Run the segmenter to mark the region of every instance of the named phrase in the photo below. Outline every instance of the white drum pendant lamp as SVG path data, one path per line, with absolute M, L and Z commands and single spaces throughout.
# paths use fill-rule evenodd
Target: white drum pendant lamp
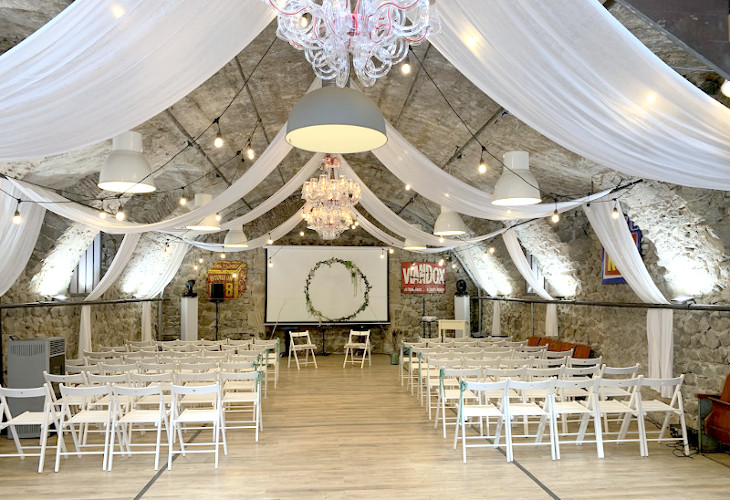
M 404 250 L 413 251 L 422 251 L 427 249 L 427 246 L 421 242 L 411 238 L 406 237 L 404 244 Z M 417 224 L 411 224 L 412 227 L 417 230 L 421 230 L 421 227 Z
M 197 224 L 186 226 L 187 229 L 202 232 L 215 232 L 220 231 L 220 225 L 217 219 L 217 214 L 213 213 L 205 217 L 199 222 Z M 212 195 L 204 193 L 199 193 L 195 195 L 195 207 L 198 208 L 203 206 L 210 202 L 213 198 Z
M 441 212 L 434 224 L 433 234 L 437 236 L 457 236 L 467 234 L 467 229 L 460 215 L 446 207 L 441 205 Z
M 504 168 L 500 177 L 495 186 L 492 204 L 502 206 L 516 206 L 537 204 L 541 202 L 541 197 L 538 184 L 535 178 L 529 170 L 529 153 L 525 151 L 511 151 L 503 155 L 504 163 L 507 168 Z
M 287 123 L 286 140 L 294 147 L 308 151 L 331 153 L 353 153 L 373 150 L 383 146 L 387 141 L 385 130 L 385 121 L 376 104 L 362 93 L 347 87 L 341 88 L 334 85 L 329 85 L 306 94 L 292 109 Z
M 239 229 L 230 229 L 225 236 L 223 246 L 226 248 L 248 248 L 247 237 L 242 228 Z
M 98 187 L 108 191 L 128 193 L 147 193 L 155 191 L 156 187 L 152 178 L 150 165 L 142 153 L 142 137 L 140 133 L 132 131 L 127 131 L 113 138 L 112 151 L 102 167 L 99 178 Z

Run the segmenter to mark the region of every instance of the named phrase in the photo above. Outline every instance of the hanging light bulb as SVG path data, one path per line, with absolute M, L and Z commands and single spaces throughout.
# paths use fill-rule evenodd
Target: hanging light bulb
M 443 266 L 445 262 L 446 261 L 442 258 L 438 261 L 438 265 L 441 266 Z
M 393 254 L 394 253 L 394 249 L 393 248 L 389 248 L 388 250 L 389 254 Z
M 445 240 L 443 236 L 440 236 L 439 238 L 439 242 L 442 243 L 444 243 Z
M 355 226 L 359 226 L 360 224 L 358 220 L 357 219 L 354 223 Z
M 274 241 L 271 237 L 271 236 L 270 234 L 267 240 L 267 244 L 270 245 L 271 245 L 275 242 Z
M 495 252 L 495 248 L 494 247 L 490 247 L 489 249 L 489 253 L 492 254 L 496 253 Z
M 193 266 L 193 269 L 197 271 L 199 268 L 199 267 L 197 264 Z
M 246 153 L 249 160 L 254 160 L 255 156 L 255 152 L 251 145 L 250 139 L 248 142 Z
M 126 219 L 126 215 L 123 210 L 119 210 L 115 215 L 116 220 L 120 221 L 124 221 Z
M 184 206 L 186 206 L 187 202 L 186 196 L 182 195 L 179 200 L 179 205 Z
M 303 237 L 304 235 L 304 231 L 300 231 L 299 234 L 300 237 Z
M 381 259 L 384 259 L 385 257 L 385 252 L 386 251 L 382 250 L 380 256 Z
M 222 216 L 218 213 L 216 213 L 215 216 L 215 220 L 218 222 L 220 222 L 222 218 Z
M 612 215 L 611 215 L 613 219 L 618 219 L 620 216 L 620 214 L 617 207 L 614 207 L 612 211 Z
M 486 173 L 488 167 L 484 159 L 484 153 L 486 149 L 483 145 L 482 148 L 480 158 L 480 162 L 478 167 L 478 171 L 481 175 L 482 174 Z
M 273 267 L 273 263 L 271 257 L 269 257 L 268 262 L 268 266 L 269 268 Z
M 220 132 L 218 132 L 213 142 L 213 145 L 217 148 L 221 148 L 224 144 L 224 142 L 222 136 Z
M 101 210 L 98 215 L 100 219 L 106 219 L 107 215 L 107 213 L 103 210 Z
M 225 253 L 221 253 L 220 256 L 221 259 L 225 259 L 226 258 L 226 254 Z
M 16 225 L 20 225 L 22 222 L 22 217 L 19 211 L 20 210 L 16 210 L 14 215 L 12 219 L 12 223 Z
M 411 66 L 408 62 L 401 64 L 401 73 L 405 75 L 410 74 L 411 70 Z
M 405 186 L 405 190 L 408 191 L 412 190 L 411 189 L 411 185 L 410 184 L 406 184 Z
M 560 216 L 557 209 L 555 209 L 551 218 L 551 221 L 554 223 L 558 223 L 560 219 Z
M 169 242 L 166 242 L 164 249 L 165 254 L 166 253 L 170 253 L 171 249 L 170 248 Z
M 454 263 L 451 265 L 452 269 L 456 269 L 457 267 L 457 265 L 458 264 Z
M 198 261 L 201 265 L 202 264 L 204 260 L 203 258 L 199 258 Z
M 354 223 L 352 226 L 351 224 L 351 229 L 354 230 L 356 229 L 356 225 Z

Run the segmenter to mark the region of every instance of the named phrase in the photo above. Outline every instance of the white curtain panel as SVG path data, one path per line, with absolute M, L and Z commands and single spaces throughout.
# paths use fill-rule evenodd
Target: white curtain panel
M 235 203 L 248 194 L 272 172 L 292 148 L 285 140 L 286 124 L 254 164 L 229 187 L 204 206 L 196 208 L 185 214 L 155 223 L 143 224 L 125 221 L 118 221 L 112 217 L 101 219 L 97 210 L 72 202 L 62 196 L 47 189 L 31 185 L 22 181 L 12 179 L 8 180 L 22 193 L 22 197 L 39 203 L 47 209 L 61 216 L 110 234 L 124 234 L 172 230 L 196 223 L 206 216 L 218 212 Z
M 510 229 L 501 234 L 505 245 L 512 260 L 519 272 L 526 281 L 539 296 L 546 300 L 553 300 L 552 296 L 548 293 L 540 282 L 539 283 L 532 271 L 531 267 L 526 258 L 514 230 Z M 546 337 L 558 337 L 558 321 L 556 304 L 548 304 L 546 312 Z
M 99 299 L 107 289 L 115 283 L 131 258 L 142 235 L 138 233 L 125 235 L 123 240 L 113 260 L 104 276 L 93 290 L 87 296 L 83 301 L 91 301 Z M 93 331 L 90 311 L 91 305 L 82 306 L 79 337 L 80 339 L 79 345 L 82 345 L 81 339 L 90 344 Z
M 152 321 L 151 306 L 151 302 L 142 302 L 141 325 L 141 341 L 152 341 Z
M 502 207 L 491 204 L 493 196 L 454 177 L 440 168 L 410 143 L 393 127 L 386 120 L 386 132 L 389 140 L 384 146 L 372 151 L 382 164 L 405 184 L 410 184 L 413 190 L 433 202 L 447 207 L 459 213 L 476 217 L 497 220 L 527 219 L 550 216 L 556 209 L 561 213 L 579 206 L 584 203 L 606 195 L 607 191 L 566 202 L 541 204 L 518 207 Z M 534 85 L 534 77 L 531 81 Z
M 494 0 L 486 1 L 451 0 L 438 3 L 443 33 L 430 38 L 435 47 L 463 74 L 479 88 L 526 124 L 557 143 L 593 161 L 627 174 L 690 186 L 730 190 L 730 169 L 727 160 L 730 149 L 730 110 L 706 95 L 666 65 L 639 41 L 596 0 L 583 1 L 567 0 L 534 1 Z
M 321 165 L 324 153 L 315 153 L 309 161 L 288 181 L 275 193 L 249 212 L 241 216 L 221 224 L 221 229 L 226 230 L 234 228 L 239 228 L 245 224 L 250 222 L 270 211 L 284 201 L 301 187 L 303 183 L 311 177 Z
M 45 215 L 45 209 L 37 204 L 23 203 L 17 208 L 22 218 L 22 223 L 18 225 L 12 223 L 12 218 L 15 212 L 17 203 L 14 197 L 20 195 L 6 179 L 0 179 L 0 187 L 4 192 L 0 192 L 0 297 L 6 293 L 24 271 L 35 247 Z M 5 192 L 13 195 L 9 197 Z
M 598 238 L 615 265 L 631 288 L 644 303 L 665 304 L 669 303 L 656 286 L 648 272 L 629 230 L 625 217 L 612 219 L 613 203 L 594 203 L 583 207 L 589 221 Z M 648 367 L 648 376 L 654 378 L 671 378 L 673 370 L 673 311 L 669 309 L 648 309 L 647 314 Z M 664 390 L 661 394 L 666 398 L 670 391 Z
M 501 301 L 492 301 L 493 307 L 492 326 L 492 330 L 491 335 L 494 337 L 501 337 Z
M 172 242 L 170 245 L 172 249 L 172 255 L 167 261 L 166 266 L 153 282 L 142 298 L 154 298 L 160 294 L 177 273 L 189 248 L 189 244 L 182 242 Z
M 43 27 L 0 57 L 0 162 L 47 156 L 83 147 L 110 138 L 134 127 L 158 114 L 191 92 L 225 65 L 252 41 L 275 16 L 267 3 L 257 0 L 217 0 L 213 2 L 194 0 L 166 0 L 162 3 L 139 0 L 86 0 L 72 4 Z
M 91 305 L 83 305 L 81 308 L 81 317 L 80 321 L 81 323 L 77 355 L 77 359 L 83 359 L 83 351 L 92 351 L 91 334 Z
M 456 251 L 465 267 L 469 270 L 470 275 L 474 277 L 477 282 L 478 287 L 485 291 L 490 296 L 495 296 L 497 293 L 497 289 L 491 281 L 488 275 L 479 265 L 476 261 L 474 254 L 471 248 L 457 248 Z
M 304 220 L 300 209 L 288 219 L 275 228 L 261 236 L 248 241 L 248 247 L 244 248 L 231 248 L 225 247 L 220 243 L 209 243 L 186 239 L 184 241 L 185 243 L 208 251 L 226 253 L 234 253 L 252 250 L 258 248 L 265 247 L 269 238 L 276 240 L 286 235 Z

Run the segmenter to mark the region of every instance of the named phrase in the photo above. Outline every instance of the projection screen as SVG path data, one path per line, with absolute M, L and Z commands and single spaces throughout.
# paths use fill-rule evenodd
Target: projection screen
M 388 297 L 388 254 L 386 248 L 375 247 L 319 246 L 270 246 L 265 248 L 267 253 L 266 284 L 266 324 L 367 323 L 385 323 L 389 322 Z M 309 297 L 308 307 L 306 289 Z

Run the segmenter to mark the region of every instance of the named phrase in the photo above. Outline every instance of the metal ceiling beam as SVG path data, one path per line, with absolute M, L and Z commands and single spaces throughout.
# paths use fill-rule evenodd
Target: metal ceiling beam
M 726 79 L 730 79 L 730 45 L 729 26 L 730 0 L 616 0 L 653 27 L 666 35 L 686 51 L 705 63 Z

